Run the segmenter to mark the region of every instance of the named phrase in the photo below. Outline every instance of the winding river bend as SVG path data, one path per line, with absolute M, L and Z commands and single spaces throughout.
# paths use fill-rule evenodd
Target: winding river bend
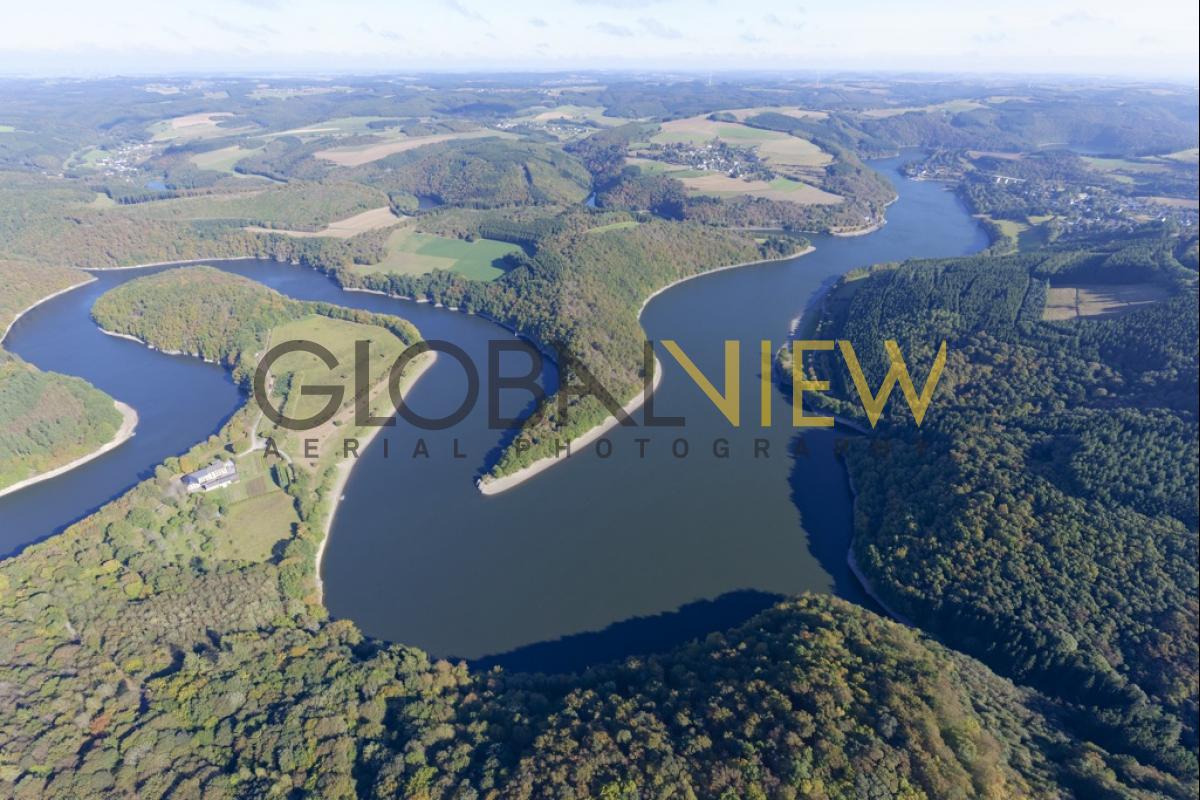
M 657 416 L 685 416 L 684 428 L 617 428 L 610 431 L 611 453 L 605 459 L 588 446 L 541 475 L 499 495 L 483 496 L 473 482 L 505 434 L 488 428 L 484 401 L 460 424 L 447 431 L 418 431 L 402 421 L 376 438 L 362 455 L 344 490 L 322 565 L 325 602 L 332 616 L 352 619 L 369 635 L 418 646 L 434 654 L 523 669 L 558 670 L 665 646 L 738 622 L 783 595 L 824 590 L 868 604 L 845 564 L 850 528 L 850 498 L 831 430 L 794 435 L 787 401 L 771 391 L 772 428 L 759 427 L 759 341 L 782 345 L 800 311 L 824 284 L 850 269 L 884 261 L 967 254 L 986 246 L 986 237 L 956 197 L 937 184 L 904 181 L 896 158 L 873 163 L 900 188 L 883 230 L 862 237 L 815 237 L 816 252 L 801 258 L 715 273 L 676 286 L 648 303 L 641 320 L 650 340 L 674 339 L 701 369 L 720 383 L 723 340 L 741 340 L 743 425 L 733 429 L 672 358 L 662 352 L 663 379 L 654 401 Z M 142 419 L 131 442 L 65 475 L 0 499 L 0 553 L 8 553 L 61 530 L 152 472 L 155 465 L 214 432 L 244 400 L 223 370 L 194 359 L 166 355 L 100 333 L 88 317 L 94 299 L 117 284 L 162 268 L 99 272 L 96 281 L 35 308 L 13 326 L 4 346 L 41 368 L 80 376 L 137 409 Z M 488 341 L 513 336 L 481 318 L 380 296 L 342 291 L 326 277 L 308 269 L 250 260 L 215 264 L 303 300 L 321 300 L 404 316 L 428 338 L 449 339 L 486 366 Z M 457 361 L 442 356 L 411 390 L 408 403 L 431 418 L 461 403 L 467 382 Z M 506 393 L 505 414 L 523 407 L 528 396 Z M 507 374 L 523 372 L 523 355 L 502 362 Z M 429 457 L 411 457 L 418 438 L 424 438 Z M 755 439 L 766 439 L 768 456 L 754 456 Z M 554 385 L 553 366 L 545 366 L 543 384 Z

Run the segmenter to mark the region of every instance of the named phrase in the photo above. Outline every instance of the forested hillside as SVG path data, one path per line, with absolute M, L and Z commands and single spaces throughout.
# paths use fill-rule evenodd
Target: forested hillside
M 920 390 L 939 342 L 948 342 L 948 364 L 925 422 L 918 429 L 897 390 L 878 429 L 853 441 L 845 456 L 857 492 L 854 553 L 874 588 L 892 608 L 1000 672 L 1063 700 L 1073 710 L 1072 729 L 1101 745 L 1133 755 L 1184 778 L 1195 776 L 1197 736 L 1197 297 L 1195 267 L 1173 257 L 1191 248 L 1187 240 L 1093 241 L 1088 249 L 1062 249 L 1012 257 L 981 257 L 899 265 L 850 282 L 829 298 L 816 337 L 851 341 L 874 389 L 887 369 L 882 340 L 897 339 Z M 1048 284 L 1118 285 L 1148 280 L 1169 288 L 1171 298 L 1103 317 L 1042 321 Z M 829 359 L 806 361 L 806 372 L 834 376 L 832 408 L 849 418 L 863 417 L 857 394 L 844 368 Z
M 0 490 L 88 454 L 111 440 L 120 425 L 121 417 L 109 396 L 79 378 L 43 372 L 0 349 Z M 86 281 L 86 274 L 73 269 L 12 261 L 0 261 L 0 338 L 6 333 L 18 314 L 42 298 Z
M 690 223 L 671 223 L 655 220 L 631 226 L 593 229 L 594 216 L 581 212 L 571 212 L 524 224 L 481 218 L 474 227 L 490 236 L 521 243 L 534 253 L 494 282 L 469 281 L 451 272 L 437 272 L 425 277 L 394 275 L 362 275 L 340 270 L 338 278 L 344 286 L 369 288 L 401 296 L 427 299 L 498 320 L 565 358 L 577 360 L 621 406 L 639 391 L 643 383 L 643 335 L 637 316 L 643 301 L 655 291 L 676 280 L 718 267 L 792 254 L 807 243 L 799 238 L 771 238 L 759 243 L 748 236 Z M 521 432 L 531 446 L 507 449 L 493 471 L 496 476 L 506 475 L 555 451 L 556 442 L 566 442 L 604 420 L 610 413 L 594 395 L 570 398 L 566 420 L 559 418 L 556 396 L 549 399 Z M 568 368 L 564 379 L 581 386 L 583 381 Z

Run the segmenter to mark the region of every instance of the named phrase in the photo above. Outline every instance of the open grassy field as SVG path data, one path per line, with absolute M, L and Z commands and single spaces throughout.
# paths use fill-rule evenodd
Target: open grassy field
M 828 117 L 828 112 L 801 108 L 796 106 L 787 106 L 783 107 L 773 106 L 761 106 L 748 108 L 734 109 L 728 111 L 741 122 L 750 117 L 765 113 L 776 113 L 798 118 L 823 119 Z
M 861 112 L 864 117 L 879 119 L 915 112 L 934 113 L 938 112 L 945 113 L 958 113 L 986 108 L 985 104 L 976 101 L 964 99 L 957 99 L 920 107 L 902 107 L 871 109 Z
M 1125 313 L 1143 305 L 1168 299 L 1169 292 L 1165 287 L 1155 284 L 1140 283 L 1119 285 L 1107 284 L 1083 284 L 1076 286 L 1051 287 L 1048 291 L 1046 306 L 1043 313 L 1043 320 L 1061 320 L 1082 317 L 1110 317 Z
M 384 193 L 358 183 L 295 183 L 228 194 L 166 200 L 120 207 L 107 212 L 134 219 L 193 220 L 219 219 L 243 220 L 245 224 L 290 231 L 319 231 L 339 220 L 344 221 L 365 211 L 377 210 L 388 201 Z
M 15 132 L 14 126 L 6 124 L 0 124 L 0 133 L 11 133 Z
M 396 224 L 399 220 L 388 205 L 359 213 L 347 218 L 329 223 L 326 227 L 316 231 L 307 231 L 265 228 L 257 226 L 248 226 L 247 230 L 279 233 L 302 238 L 322 237 L 349 238 L 358 234 Z
M 802 204 L 822 204 L 829 205 L 843 202 L 843 198 L 806 183 L 791 178 L 780 176 L 769 181 L 759 180 L 748 181 L 741 178 L 730 177 L 724 173 L 680 167 L 651 159 L 629 158 L 628 163 L 639 167 L 646 173 L 668 175 L 681 181 L 690 193 L 719 197 L 746 195 Z
M 1171 168 L 1165 164 L 1147 160 L 1137 159 L 1109 158 L 1085 156 L 1081 158 L 1092 168 L 1105 173 L 1118 172 L 1148 173 L 1163 172 Z
M 387 258 L 376 264 L 351 266 L 351 270 L 362 273 L 390 273 L 420 275 L 439 269 L 457 272 L 472 280 L 492 280 L 504 274 L 504 270 L 495 265 L 507 255 L 520 252 L 521 248 L 514 244 L 488 239 L 469 241 L 418 232 L 409 227 L 396 229 L 389 237 Z
M 591 228 L 587 230 L 587 234 L 596 234 L 608 231 L 636 227 L 641 224 L 634 219 L 606 224 Z
M 237 162 L 262 148 L 244 148 L 237 145 L 192 155 L 189 160 L 198 168 L 223 172 L 237 176 L 241 176 L 233 169 Z
M 260 86 L 246 95 L 252 99 L 288 99 L 298 97 L 307 97 L 321 95 L 347 92 L 351 91 L 350 87 L 326 86 L 282 87 Z
M 259 495 L 244 499 L 229 506 L 226 524 L 216 540 L 216 554 L 218 558 L 259 562 L 269 559 L 276 545 L 291 536 L 292 526 L 299 522 L 293 498 L 269 481 L 269 477 L 264 476 L 253 480 L 257 482 L 267 481 L 270 489 Z M 263 459 L 262 452 L 255 452 L 238 461 L 239 474 L 249 462 Z
M 393 118 L 377 116 L 351 116 L 328 119 L 298 128 L 266 134 L 265 138 L 272 138 L 284 136 L 300 136 L 358 135 L 380 132 L 369 127 L 370 123 Z
M 218 137 L 248 130 L 252 126 L 223 127 L 219 124 L 235 115 L 228 112 L 211 113 L 202 112 L 165 120 L 152 124 L 148 129 L 155 141 L 198 139 Z
M 454 140 L 487 137 L 516 138 L 504 131 L 480 130 L 412 137 L 402 136 L 380 139 L 379 143 L 326 149 L 314 153 L 315 157 L 324 159 L 344 167 L 356 167 L 398 153 L 418 148 L 425 145 Z
M 300 521 L 295 509 L 294 499 L 273 481 L 265 451 L 256 450 L 235 458 L 239 476 L 237 483 L 214 492 L 214 498 L 228 507 L 228 518 L 215 539 L 217 557 L 234 560 L 261 561 L 270 558 L 275 545 L 291 536 L 293 526 Z
M 810 205 L 831 205 L 843 202 L 843 198 L 810 185 L 784 177 L 777 177 L 770 181 L 757 180 L 751 181 L 730 177 L 722 173 L 708 173 L 700 177 L 689 177 L 681 179 L 687 189 L 692 193 L 723 197 L 747 195 L 781 201 Z
M 613 127 L 633 121 L 627 118 L 604 116 L 604 107 L 572 104 L 564 104 L 548 108 L 539 106 L 528 109 L 520 115 L 512 118 L 513 122 L 533 121 L 538 122 L 545 122 L 562 119 L 583 122 L 588 122 L 603 127 Z
M 783 171 L 811 170 L 832 163 L 832 157 L 810 141 L 784 133 L 754 128 L 736 123 L 711 121 L 703 115 L 664 123 L 660 131 L 651 138 L 651 142 L 662 144 L 685 143 L 701 144 L 718 138 L 731 146 L 755 147 L 758 153 L 772 168 Z
M 298 340 L 318 342 L 329 350 L 338 361 L 332 370 L 308 353 L 291 353 L 279 359 L 271 369 L 275 392 L 286 386 L 285 414 L 296 419 L 308 417 L 322 409 L 328 400 L 327 396 L 301 394 L 300 388 L 306 385 L 339 385 L 346 389 L 339 412 L 333 420 L 305 431 L 290 431 L 273 427 L 265 420 L 260 423 L 260 433 L 274 437 L 282 451 L 291 454 L 296 465 L 316 471 L 326 455 L 341 459 L 342 439 L 353 434 L 355 371 L 355 347 L 358 340 L 369 340 L 371 353 L 369 385 L 376 386 L 386 377 L 391 366 L 406 347 L 402 341 L 383 327 L 334 319 L 313 314 L 279 326 L 272 331 L 272 342 Z M 372 414 L 382 414 L 393 408 L 384 390 L 372 396 Z M 316 439 L 317 459 L 305 459 L 304 440 Z
M 991 151 L 968 150 L 967 155 L 971 160 L 987 157 L 1005 160 L 1018 161 L 1024 159 L 1024 154 L 1017 152 Z
M 1161 196 L 1148 196 L 1141 199 L 1144 199 L 1162 205 L 1185 208 L 1190 208 L 1195 209 L 1200 208 L 1200 201 L 1194 199 L 1173 197 Z

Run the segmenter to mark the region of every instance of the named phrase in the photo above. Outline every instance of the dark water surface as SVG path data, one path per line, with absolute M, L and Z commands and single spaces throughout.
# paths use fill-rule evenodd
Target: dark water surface
M 450 431 L 418 431 L 402 421 L 366 448 L 345 489 L 322 566 L 326 604 L 333 616 L 353 619 L 367 634 L 422 647 L 432 653 L 525 669 L 568 669 L 633 652 L 652 650 L 739 622 L 782 595 L 824 590 L 867 603 L 845 564 L 850 528 L 850 501 L 843 471 L 834 456 L 835 431 L 808 432 L 800 449 L 785 397 L 771 389 L 772 427 L 759 427 L 759 341 L 784 344 L 795 318 L 822 284 L 852 268 L 905 258 L 962 255 L 984 247 L 987 239 L 958 200 L 938 184 L 903 181 L 896 171 L 902 159 L 874 162 L 901 190 L 882 231 L 858 238 L 815 237 L 816 252 L 798 259 L 721 272 L 681 284 L 650 302 L 641 320 L 651 340 L 673 339 L 720 386 L 725 339 L 741 340 L 742 422 L 734 429 L 670 356 L 659 348 L 665 376 L 656 397 L 656 414 L 686 416 L 685 428 L 621 428 L 610 431 L 611 455 L 603 459 L 589 446 L 532 480 L 498 496 L 484 497 L 472 483 L 505 435 L 487 427 L 485 402 Z M 104 290 L 151 270 L 102 273 L 98 282 L 42 305 L 15 325 L 5 346 L 40 367 L 83 377 L 137 409 L 143 418 L 133 441 L 71 473 L 0 500 L 0 551 L 10 551 L 58 530 L 120 492 L 160 461 L 212 433 L 242 401 L 222 371 L 194 360 L 167 356 L 100 334 L 87 317 L 92 303 Z M 484 369 L 488 340 L 513 338 L 497 326 L 476 317 L 373 295 L 343 292 L 316 271 L 267 262 L 219 263 L 299 299 L 323 300 L 406 316 L 428 337 L 461 345 Z M 438 417 L 461 402 L 467 384 L 459 364 L 443 355 L 410 392 L 409 403 L 419 412 Z M 505 396 L 506 414 L 523 406 L 529 397 L 515 391 Z M 523 355 L 504 361 L 506 373 L 523 372 Z M 754 439 L 767 439 L 769 457 L 754 458 Z M 411 458 L 418 437 L 428 446 L 429 458 Z M 728 441 L 729 458 L 714 457 L 714 441 Z M 557 377 L 548 365 L 542 380 L 552 386 Z

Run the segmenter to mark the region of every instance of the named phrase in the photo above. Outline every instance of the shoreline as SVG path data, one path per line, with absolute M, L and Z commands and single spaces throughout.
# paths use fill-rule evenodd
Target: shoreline
M 197 354 L 180 351 L 163 349 L 153 345 L 133 335 L 116 332 L 106 329 L 101 326 L 93 320 L 98 330 L 105 335 L 134 342 L 146 348 L 159 353 L 171 356 L 177 356 L 197 359 L 205 363 L 212 364 L 220 366 L 220 363 L 214 360 L 205 358 Z
M 93 282 L 97 280 L 97 277 L 88 275 L 87 279 L 51 293 L 37 300 L 17 313 L 8 324 L 0 336 L 0 344 L 2 344 L 11 330 L 20 319 L 35 308 L 50 300 Z
M 262 258 L 254 256 L 236 256 L 232 257 L 180 259 L 120 266 L 102 267 L 75 267 L 78 269 L 89 272 L 110 272 L 166 266 L 193 266 L 216 262 L 225 262 L 247 260 L 278 260 L 267 257 Z
M 851 471 L 843 456 L 839 456 L 851 495 L 851 523 L 846 562 L 850 571 L 860 585 L 866 595 L 870 598 L 889 616 L 896 621 L 911 628 L 918 628 L 907 616 L 896 611 L 883 600 L 861 568 L 854 551 L 858 493 Z
M 335 467 L 336 476 L 331 489 L 330 507 L 323 528 L 323 533 L 315 555 L 315 570 L 314 574 L 318 602 L 323 606 L 323 581 L 321 575 L 323 560 L 331 535 L 334 522 L 338 508 L 343 498 L 344 489 L 354 468 L 359 460 L 358 455 L 343 457 Z M 437 351 L 428 351 L 415 358 L 410 368 L 404 375 L 400 389 L 402 397 L 414 386 L 429 368 L 433 366 L 437 359 Z M 365 434 L 354 437 L 358 440 L 360 449 L 364 452 L 383 429 L 382 425 L 367 429 Z
M 481 494 L 488 496 L 500 494 L 549 469 L 555 465 L 570 458 L 576 446 L 585 447 L 619 424 L 618 418 L 610 414 L 602 422 L 567 443 L 566 457 L 560 455 L 546 456 L 515 472 L 499 478 L 483 478 L 477 481 L 476 486 Z M 643 385 L 643 390 L 621 407 L 626 415 L 630 416 L 645 403 L 648 395 Z M 657 390 L 662 380 L 663 372 L 661 363 L 656 356 L 654 377 L 650 389 L 651 396 Z
M 16 492 L 33 485 L 62 475 L 117 448 L 134 436 L 139 419 L 136 409 L 114 398 L 113 403 L 122 416 L 122 422 L 112 439 L 91 452 L 60 466 L 25 479 L 0 490 L 0 497 Z
M 493 496 L 508 490 L 540 474 L 563 460 L 562 455 L 546 456 L 510 474 L 499 477 L 484 476 L 476 482 L 477 489 L 486 496 Z M 644 310 L 654 298 L 674 287 L 692 280 L 724 271 L 800 258 L 813 252 L 816 248 L 811 244 L 802 250 L 784 257 L 754 260 L 727 265 L 685 276 L 660 287 L 645 298 L 637 312 L 639 323 Z M 610 414 L 602 422 L 569 441 L 567 445 L 568 459 L 576 447 L 585 447 L 618 424 L 619 420 Z M 626 415 L 630 415 L 643 406 L 648 396 L 643 383 L 643 390 L 621 406 Z M 655 356 L 655 374 L 650 390 L 651 395 L 658 389 L 663 375 L 662 364 Z

